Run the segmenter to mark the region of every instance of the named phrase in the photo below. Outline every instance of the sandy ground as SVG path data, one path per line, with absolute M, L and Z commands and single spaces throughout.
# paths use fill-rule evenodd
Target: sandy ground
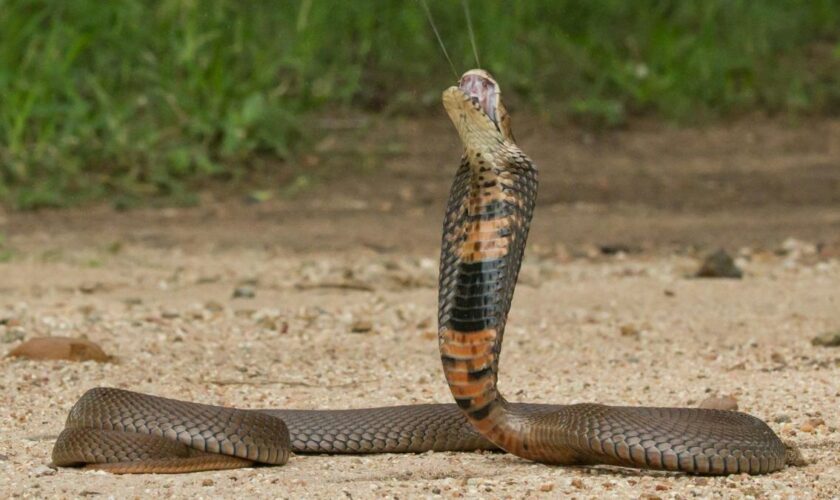
M 89 338 L 117 357 L 114 363 L 33 362 L 0 357 L 0 497 L 322 497 L 327 498 L 496 497 L 689 497 L 824 498 L 840 497 L 840 347 L 812 346 L 811 338 L 840 328 L 840 173 L 820 167 L 818 183 L 796 166 L 840 164 L 840 152 L 823 139 L 840 130 L 837 123 L 824 123 L 807 132 L 774 126 L 706 132 L 664 131 L 621 132 L 605 138 L 575 140 L 534 151 L 545 166 L 558 147 L 569 158 L 601 169 L 591 175 L 581 167 L 544 176 L 544 193 L 510 320 L 502 362 L 502 393 L 518 401 L 692 406 L 712 395 L 735 395 L 742 410 L 765 419 L 777 433 L 797 444 L 811 464 L 760 477 L 703 478 L 612 468 L 548 467 L 499 453 L 345 456 L 294 456 L 287 466 L 171 476 L 120 476 L 44 467 L 68 409 L 86 389 L 105 384 L 171 397 L 239 407 L 340 408 L 451 401 L 440 370 L 435 333 L 438 224 L 451 169 L 438 159 L 447 151 L 415 151 L 412 141 L 381 176 L 337 180 L 315 189 L 314 196 L 253 206 L 228 201 L 185 210 L 143 210 L 121 215 L 104 208 L 33 214 L 0 214 L 0 226 L 13 257 L 0 266 L 0 354 L 33 336 L 58 335 Z M 704 254 L 721 244 L 730 250 L 746 272 L 743 280 L 700 280 L 691 278 Z M 687 195 L 713 170 L 725 186 L 742 182 L 739 168 L 756 172 L 762 184 L 733 198 L 725 188 L 703 196 Z M 652 174 L 641 178 L 684 188 L 657 196 L 619 183 L 628 156 Z M 576 200 L 553 196 L 575 181 L 604 189 L 578 192 Z M 740 134 L 754 134 L 766 148 L 730 146 Z M 609 256 L 599 249 L 606 244 L 621 244 L 628 251 Z M 412 136 L 418 124 L 398 126 L 397 137 Z M 233 298 L 234 289 L 252 287 L 254 298 Z M 745 158 L 738 168 L 727 166 L 730 157 Z M 688 145 L 678 154 L 670 150 L 680 141 Z M 763 193 L 768 185 L 779 188 L 772 197 Z M 353 333 L 364 322 L 371 330 Z M 672 162 L 686 167 L 667 171 Z

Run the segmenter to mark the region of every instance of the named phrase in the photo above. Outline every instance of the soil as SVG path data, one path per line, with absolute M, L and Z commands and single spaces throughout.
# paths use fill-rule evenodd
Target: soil
M 330 174 L 304 192 L 250 205 L 237 196 L 206 194 L 200 207 L 115 211 L 105 206 L 32 213 L 0 213 L 5 262 L 0 263 L 0 352 L 6 353 L 26 339 L 52 334 L 94 340 L 117 359 L 108 363 L 0 359 L 0 492 L 5 497 L 228 497 L 559 497 L 651 497 L 726 496 L 831 498 L 840 495 L 840 348 L 811 344 L 811 338 L 840 329 L 840 120 L 824 120 L 797 124 L 761 120 L 703 129 L 675 129 L 642 122 L 627 130 L 594 133 L 525 121 L 516 129 L 521 145 L 541 167 L 541 192 L 531 240 L 510 319 L 501 372 L 502 392 L 516 401 L 695 406 L 707 398 L 733 396 L 740 409 L 766 420 L 780 436 L 798 445 L 810 464 L 759 477 L 696 478 L 684 475 L 604 467 L 548 467 L 499 453 L 345 456 L 294 456 L 287 466 L 167 476 L 120 476 L 47 467 L 52 443 L 74 401 L 88 388 L 106 384 L 175 398 L 242 407 L 349 408 L 452 400 L 440 371 L 435 329 L 437 253 L 443 204 L 460 152 L 455 134 L 442 116 L 426 120 L 388 120 L 364 128 L 325 120 L 326 136 L 301 163 L 299 173 L 316 165 Z M 741 279 L 694 279 L 704 257 L 720 248 L 729 252 L 745 276 Z

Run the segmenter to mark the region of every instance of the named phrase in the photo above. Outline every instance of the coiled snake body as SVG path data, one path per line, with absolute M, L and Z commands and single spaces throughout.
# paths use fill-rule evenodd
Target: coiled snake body
M 499 448 L 527 459 L 553 464 L 607 464 L 704 474 L 767 473 L 785 466 L 785 446 L 763 421 L 735 411 L 677 408 L 615 407 L 595 404 L 541 405 L 507 403 L 497 390 L 498 365 L 503 335 L 536 199 L 537 169 L 515 143 L 497 82 L 485 71 L 471 70 L 442 94 L 444 105 L 466 148 L 451 190 L 444 221 L 439 280 L 439 342 L 444 374 L 457 404 L 419 405 L 353 410 L 241 410 L 175 401 L 116 389 L 100 388 L 89 390 L 74 406 L 52 452 L 55 465 L 85 465 L 117 472 L 180 472 L 247 466 L 253 463 L 284 464 L 292 452 L 361 453 L 456 451 Z

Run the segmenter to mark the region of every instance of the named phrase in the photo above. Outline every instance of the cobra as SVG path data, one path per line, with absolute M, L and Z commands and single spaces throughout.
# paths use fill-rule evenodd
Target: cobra
M 508 403 L 497 389 L 502 340 L 536 201 L 538 178 L 537 167 L 516 144 L 498 82 L 484 70 L 469 70 L 456 85 L 443 91 L 443 104 L 464 145 L 464 153 L 451 188 L 443 225 L 438 300 L 439 342 L 443 371 L 456 403 L 345 410 L 243 410 L 184 402 L 109 388 L 90 389 L 74 406 L 52 452 L 55 465 L 83 466 L 116 472 L 181 472 L 249 466 L 255 463 L 284 464 L 292 453 L 382 453 L 500 449 L 524 458 L 549 464 L 605 464 L 703 474 L 766 473 L 783 468 L 787 449 L 764 421 L 740 412 L 690 408 L 620 407 L 591 404 L 559 405 Z

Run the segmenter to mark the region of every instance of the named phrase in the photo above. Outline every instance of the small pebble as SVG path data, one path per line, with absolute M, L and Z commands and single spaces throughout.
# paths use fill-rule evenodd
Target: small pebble
M 572 479 L 570 485 L 577 489 L 582 489 L 584 488 L 584 484 L 582 480 L 578 478 L 573 478 L 575 479 Z
M 233 298 L 254 298 L 256 294 L 253 286 L 248 285 L 244 285 L 236 288 L 233 293 Z
M 351 332 L 356 333 L 365 333 L 371 331 L 373 327 L 372 323 L 368 320 L 361 319 L 353 322 L 351 328 Z
M 609 256 L 620 254 L 640 253 L 642 250 L 640 247 L 632 245 L 620 243 L 616 243 L 612 244 L 608 244 L 600 245 L 599 248 L 600 252 L 605 255 L 611 255 Z
M 816 346 L 831 347 L 836 347 L 840 346 L 840 331 L 836 331 L 832 332 L 827 332 L 815 337 L 811 341 L 812 345 Z
M 621 336 L 626 337 L 632 337 L 637 338 L 640 334 L 639 330 L 635 327 L 631 325 L 622 325 L 620 328 L 620 332 Z
M 701 401 L 698 407 L 705 409 L 710 409 L 734 411 L 738 410 L 738 404 L 737 399 L 732 396 L 722 396 L 720 397 L 711 397 Z
M 804 432 L 811 433 L 818 427 L 822 425 L 825 425 L 825 421 L 821 418 L 810 418 L 800 426 L 800 430 Z
M 791 422 L 791 418 L 789 415 L 785 414 L 777 414 L 774 418 L 774 422 L 777 423 L 786 423 Z
M 539 487 L 540 491 L 544 492 L 548 492 L 552 491 L 554 487 L 554 483 L 544 483 Z
M 730 255 L 725 251 L 721 249 L 707 257 L 696 274 L 696 277 L 707 278 L 729 278 L 738 279 L 742 278 L 743 274 L 742 270 L 738 268 Z
M 39 477 L 50 476 L 56 474 L 56 470 L 45 465 L 39 465 L 31 470 L 31 475 L 35 477 Z
M 100 283 L 85 283 L 81 284 L 78 288 L 82 293 L 87 294 L 92 294 L 101 291 L 105 290 L 106 287 Z
M 794 441 L 787 439 L 783 439 L 783 443 L 785 447 L 785 461 L 788 466 L 804 466 L 809 464 Z
M 10 343 L 15 342 L 21 340 L 25 337 L 25 332 L 22 328 L 18 327 L 13 327 L 4 333 L 2 339 L 2 343 Z
M 180 315 L 177 311 L 171 310 L 163 310 L 161 314 L 162 318 L 167 319 L 174 319 L 179 317 Z
M 215 484 L 213 480 L 208 478 L 203 480 L 202 481 L 201 485 L 205 487 L 209 487 L 214 485 Z
M 220 312 L 224 310 L 224 306 L 218 302 L 214 301 L 210 300 L 212 301 L 208 301 L 204 304 L 204 308 L 209 311 L 214 312 Z
M 256 322 L 261 328 L 269 330 L 278 330 L 277 323 L 275 319 L 269 316 L 263 316 Z

